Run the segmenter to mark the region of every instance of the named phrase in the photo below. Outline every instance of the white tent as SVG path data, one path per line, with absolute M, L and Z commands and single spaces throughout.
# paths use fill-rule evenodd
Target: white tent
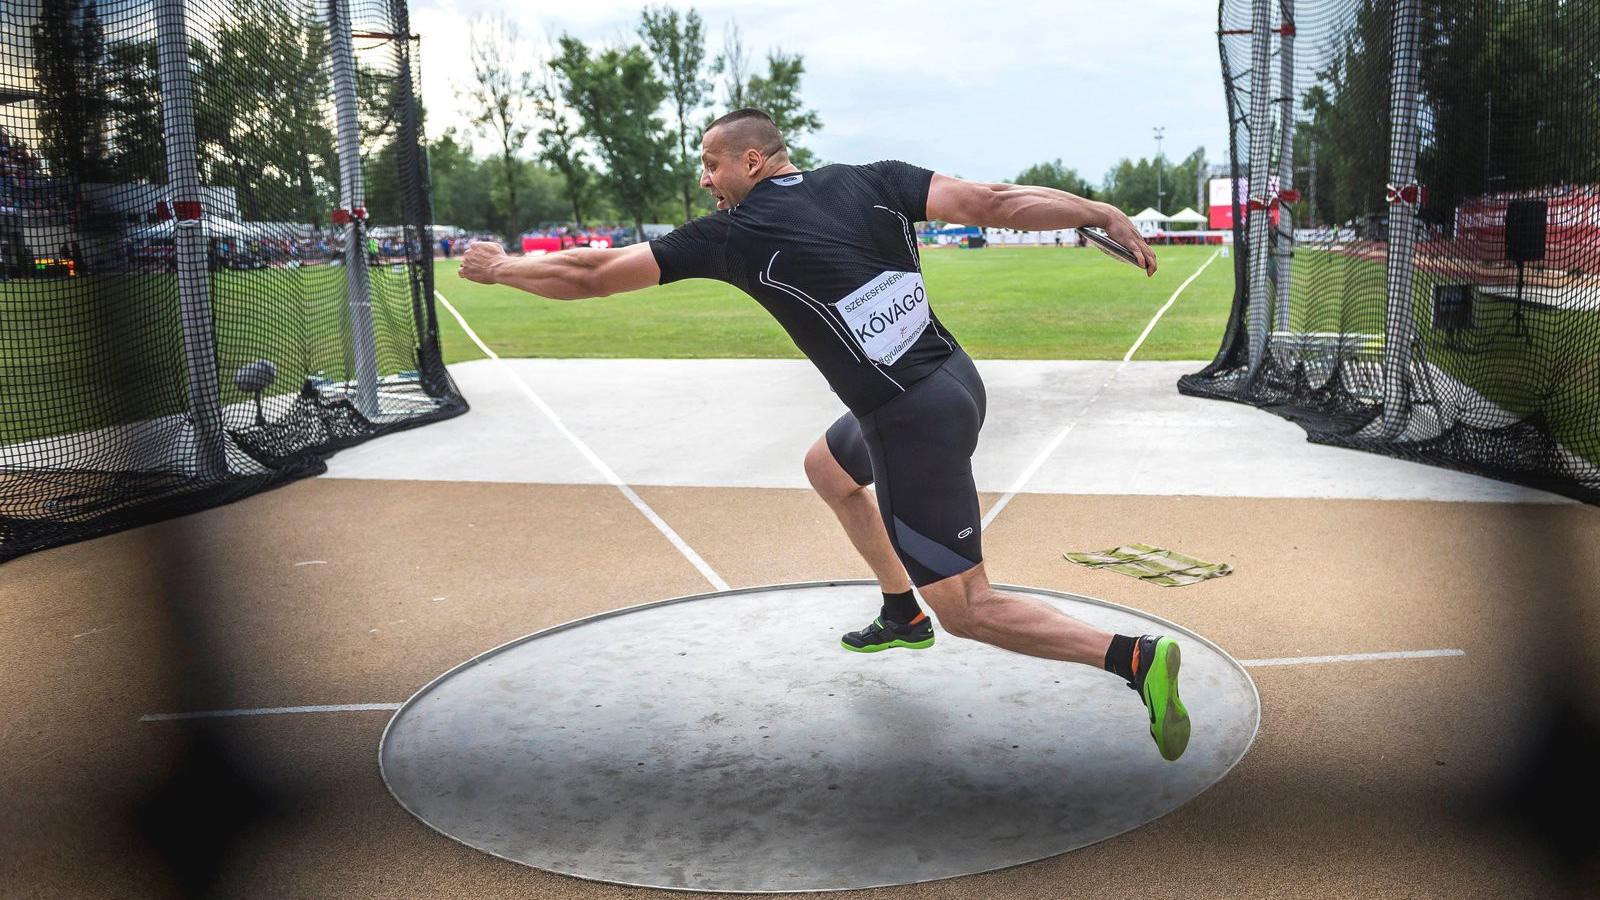
M 1188 207 L 1185 208 L 1169 217 L 1167 221 L 1170 223 L 1185 224 L 1196 224 L 1203 225 L 1207 223 L 1207 218 L 1203 215 Z
M 1154 209 L 1148 207 L 1131 217 L 1142 235 L 1152 235 L 1159 231 L 1161 226 L 1170 221 L 1168 217 Z

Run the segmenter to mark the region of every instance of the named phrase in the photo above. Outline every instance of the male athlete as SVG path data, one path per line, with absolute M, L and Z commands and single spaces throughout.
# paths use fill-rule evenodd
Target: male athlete
M 543 297 L 566 300 L 604 296 L 690 278 L 720 279 L 750 295 L 773 315 L 849 408 L 807 452 L 805 472 L 880 581 L 884 605 L 872 624 L 842 637 L 844 649 L 860 652 L 933 646 L 933 624 L 916 602 L 913 584 L 949 633 L 1029 655 L 1101 667 L 1127 680 L 1148 706 L 1151 733 L 1164 759 L 1176 760 L 1188 744 L 1190 724 L 1177 690 L 1180 648 L 1168 637 L 1114 635 L 1091 627 L 1038 600 L 992 590 L 982 562 L 979 505 L 970 462 L 985 415 L 985 390 L 972 361 L 932 312 L 920 269 L 914 223 L 933 219 L 1029 231 L 1098 225 L 1131 250 L 1149 276 L 1157 271 L 1154 255 L 1128 219 L 1113 207 L 1047 188 L 967 182 L 893 160 L 861 166 L 831 165 L 804 173 L 791 164 L 780 132 L 764 112 L 744 108 L 715 120 L 703 135 L 701 186 L 712 192 L 717 210 L 649 243 L 614 249 L 578 248 L 539 257 L 511 258 L 494 243 L 475 243 L 465 252 L 459 274 L 472 281 L 509 285 Z

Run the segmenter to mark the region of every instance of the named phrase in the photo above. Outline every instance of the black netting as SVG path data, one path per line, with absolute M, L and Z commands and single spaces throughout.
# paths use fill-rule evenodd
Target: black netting
M 441 362 L 433 301 L 430 214 L 418 95 L 418 58 L 403 0 L 8 0 L 0 12 L 0 559 L 219 504 L 324 470 L 329 453 L 388 432 L 459 414 L 467 408 Z
M 1267 408 L 1306 427 L 1311 440 L 1467 470 L 1600 502 L 1600 0 L 1221 0 L 1219 26 L 1235 183 L 1235 300 L 1221 348 L 1211 365 L 1179 382 L 1184 393 L 1240 401 Z

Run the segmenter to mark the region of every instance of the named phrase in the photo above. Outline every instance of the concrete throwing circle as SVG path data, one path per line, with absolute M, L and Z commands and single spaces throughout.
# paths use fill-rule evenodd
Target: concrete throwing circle
M 934 648 L 859 655 L 840 648 L 839 635 L 869 622 L 881 602 L 874 582 L 833 582 L 735 590 L 663 601 L 567 623 L 491 650 L 437 678 L 404 704 L 385 730 L 379 751 L 381 772 L 396 800 L 426 824 L 464 844 L 529 866 L 592 880 L 673 889 L 768 892 L 846 889 L 912 883 L 983 872 L 1050 857 L 1121 833 L 1171 812 L 1217 781 L 1248 752 L 1260 719 L 1254 683 L 1237 663 L 1210 642 L 1176 625 L 1103 601 L 1035 589 L 1006 587 L 1042 600 L 1098 627 L 1129 634 L 1161 632 L 1178 637 L 1183 650 L 1182 692 L 1194 726 L 1191 744 L 1179 762 L 1164 762 L 1151 739 L 1143 703 L 1118 678 L 1090 668 L 1018 655 L 939 632 Z

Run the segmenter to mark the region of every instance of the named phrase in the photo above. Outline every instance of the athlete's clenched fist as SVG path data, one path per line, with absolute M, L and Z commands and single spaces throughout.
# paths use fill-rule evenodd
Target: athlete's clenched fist
M 486 284 L 494 283 L 494 269 L 509 258 L 499 243 L 484 241 L 471 243 L 463 255 L 459 271 L 460 277 L 476 282 Z

